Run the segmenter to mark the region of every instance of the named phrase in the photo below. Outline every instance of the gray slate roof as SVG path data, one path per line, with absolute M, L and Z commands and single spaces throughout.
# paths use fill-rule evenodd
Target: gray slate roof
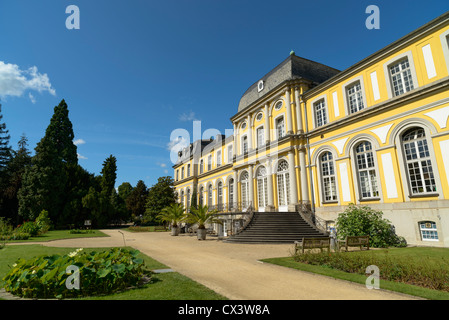
M 286 80 L 305 79 L 317 83 L 321 83 L 325 81 L 341 71 L 327 66 L 292 54 L 280 64 L 256 82 L 245 92 L 240 100 L 238 108 L 238 112 L 240 112 L 256 101 L 261 98 Z M 258 83 L 261 79 L 264 81 L 264 89 L 258 93 Z

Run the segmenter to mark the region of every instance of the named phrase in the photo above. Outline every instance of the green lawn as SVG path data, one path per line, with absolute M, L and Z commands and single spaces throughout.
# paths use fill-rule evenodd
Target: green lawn
M 440 265 L 444 264 L 449 269 L 449 254 L 449 249 L 445 248 L 411 247 L 407 248 L 395 248 L 378 250 L 360 251 L 350 252 L 344 254 L 358 255 L 371 254 L 379 256 L 388 255 L 391 259 L 406 260 L 411 263 L 418 264 L 426 263 L 428 265 Z M 335 278 L 354 282 L 364 284 L 367 278 L 365 275 L 356 274 L 345 272 L 331 268 L 327 266 L 318 266 L 297 262 L 291 257 L 263 259 L 262 261 L 300 270 L 319 274 Z M 420 297 L 427 299 L 438 300 L 449 300 L 449 292 L 434 290 L 413 285 L 384 280 L 380 279 L 380 288 Z
M 176 300 L 225 300 L 227 299 L 204 286 L 176 272 L 155 274 L 152 277 L 155 281 L 140 288 L 105 296 L 82 298 L 86 300 Z M 39 245 L 16 245 L 12 246 L 7 246 L 0 250 L 0 280 L 4 277 L 9 270 L 11 265 L 15 263 L 18 258 L 29 259 L 36 256 L 42 255 L 59 254 L 63 255 L 71 252 L 74 248 L 52 248 Z M 146 266 L 151 270 L 168 268 L 168 267 L 145 255 L 140 252 L 140 257 L 144 259 Z M 85 248 L 84 251 L 101 251 L 106 250 L 109 248 Z
M 92 229 L 93 233 L 73 234 L 70 233 L 70 230 L 51 230 L 42 235 L 30 237 L 29 239 L 25 240 L 17 240 L 7 241 L 7 243 L 36 242 L 45 242 L 55 240 L 75 238 L 94 237 L 109 237 L 106 234 L 98 230 L 93 230 Z

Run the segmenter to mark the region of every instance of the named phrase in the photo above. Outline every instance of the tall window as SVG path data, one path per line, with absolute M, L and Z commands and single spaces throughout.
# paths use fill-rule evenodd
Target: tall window
M 188 164 L 187 169 L 187 177 L 190 177 L 190 164 Z
M 187 212 L 191 211 L 190 210 L 190 199 L 191 201 L 190 189 L 187 189 L 187 193 L 186 206 Z
M 176 172 L 176 181 L 178 181 L 179 177 L 179 169 L 177 169 Z
M 259 148 L 264 146 L 265 144 L 265 140 L 264 129 L 265 128 L 261 127 L 257 129 L 257 147 Z
M 229 209 L 231 209 L 233 208 L 234 198 L 234 179 L 231 178 L 229 181 L 228 191 L 229 199 L 228 198 L 229 205 L 228 203 Z
M 229 147 L 228 145 L 228 163 L 232 163 L 233 159 L 233 149 L 231 144 Z
M 199 205 L 201 205 L 201 207 L 204 203 L 204 188 L 201 186 L 199 193 Z
M 330 152 L 326 152 L 320 157 L 321 171 L 322 184 L 323 192 L 323 197 L 324 201 L 337 201 L 336 184 L 336 179 L 332 154 Z
M 184 167 L 182 167 L 181 172 L 181 179 L 184 179 L 184 174 L 185 172 Z
M 404 133 L 402 139 L 402 143 L 410 186 L 412 194 L 419 194 L 432 193 L 437 191 L 432 166 L 431 160 L 424 129 L 420 128 L 413 128 Z
M 242 138 L 242 153 L 245 154 L 248 152 L 248 139 L 246 135 Z
M 439 241 L 436 223 L 432 221 L 421 221 L 423 222 L 419 222 L 419 226 L 421 234 L 421 237 L 423 241 Z
M 249 188 L 249 176 L 247 172 L 246 171 L 242 173 L 241 178 L 241 188 L 242 204 L 243 208 L 247 207 L 249 204 L 248 198 Z
M 355 149 L 356 161 L 357 161 L 356 166 L 358 175 L 360 191 L 362 199 L 377 197 L 379 196 L 375 166 L 374 157 L 371 143 L 366 141 L 357 145 Z
M 212 187 L 212 185 L 209 185 L 208 190 L 208 205 L 209 207 L 213 205 Z
M 202 158 L 200 161 L 200 174 L 202 174 L 204 169 L 204 162 Z
M 212 155 L 209 155 L 208 158 L 208 171 L 212 170 Z
M 222 154 L 220 149 L 218 152 L 217 150 L 217 167 L 221 166 L 222 162 L 221 155 Z
M 223 198 L 223 184 L 221 181 L 218 183 L 217 190 L 218 198 L 218 202 L 219 210 L 222 210 Z
M 414 89 L 413 79 L 412 78 L 410 65 L 408 59 L 404 59 L 394 64 L 389 67 L 392 89 L 395 97 L 397 96 Z
M 182 190 L 181 193 L 181 202 L 180 202 L 183 206 L 184 204 L 184 190 Z
M 285 126 L 284 117 L 281 117 L 276 120 L 276 126 L 277 138 L 279 139 L 285 136 Z
M 318 127 L 322 126 L 326 124 L 327 124 L 327 113 L 326 111 L 325 100 L 323 99 L 313 104 L 315 105 L 314 106 L 315 120 L 315 126 Z
M 289 167 L 287 161 L 283 160 L 281 160 L 278 165 L 277 170 L 278 195 L 279 205 L 280 206 L 285 206 L 289 204 L 290 202 L 290 189 L 289 174 L 288 169 Z
M 267 182 L 267 172 L 265 167 L 261 166 L 257 171 L 257 175 L 258 199 L 258 204 L 259 208 L 267 207 L 268 203 L 268 199 Z
M 349 110 L 351 114 L 361 110 L 364 109 L 365 106 L 364 106 L 362 89 L 360 81 L 358 81 L 353 84 L 347 87 L 347 94 L 348 104 Z

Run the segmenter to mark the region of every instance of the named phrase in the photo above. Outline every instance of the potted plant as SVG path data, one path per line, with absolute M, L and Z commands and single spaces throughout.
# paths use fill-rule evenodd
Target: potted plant
M 189 223 L 198 224 L 197 235 L 198 240 L 206 240 L 206 224 L 211 223 L 217 223 L 222 224 L 222 221 L 216 217 L 216 210 L 211 211 L 209 212 L 207 205 L 199 205 L 198 208 L 191 208 L 191 212 L 188 214 L 186 219 Z
M 170 222 L 172 226 L 172 231 L 171 235 L 174 236 L 178 236 L 179 234 L 180 229 L 179 224 L 185 220 L 184 207 L 182 204 L 177 203 L 173 203 L 168 207 L 164 208 L 160 214 L 158 216 L 159 219 Z

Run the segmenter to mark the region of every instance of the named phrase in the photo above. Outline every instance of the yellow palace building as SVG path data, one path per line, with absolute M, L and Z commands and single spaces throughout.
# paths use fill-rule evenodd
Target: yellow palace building
M 225 136 L 220 135 L 211 140 L 198 140 L 180 152 L 174 168 L 175 188 L 180 202 L 189 207 L 194 194 L 196 201 L 214 208 L 223 214 L 224 228 L 230 230 L 231 223 L 244 224 L 244 218 L 226 213 L 250 212 L 299 212 L 310 209 L 322 228 L 332 228 L 338 216 L 349 204 L 366 205 L 383 212 L 383 217 L 391 221 L 398 235 L 405 237 L 408 244 L 449 247 L 449 16 L 448 12 L 343 71 L 292 54 L 246 90 L 239 102 L 237 113 L 232 116 L 233 135 Z

